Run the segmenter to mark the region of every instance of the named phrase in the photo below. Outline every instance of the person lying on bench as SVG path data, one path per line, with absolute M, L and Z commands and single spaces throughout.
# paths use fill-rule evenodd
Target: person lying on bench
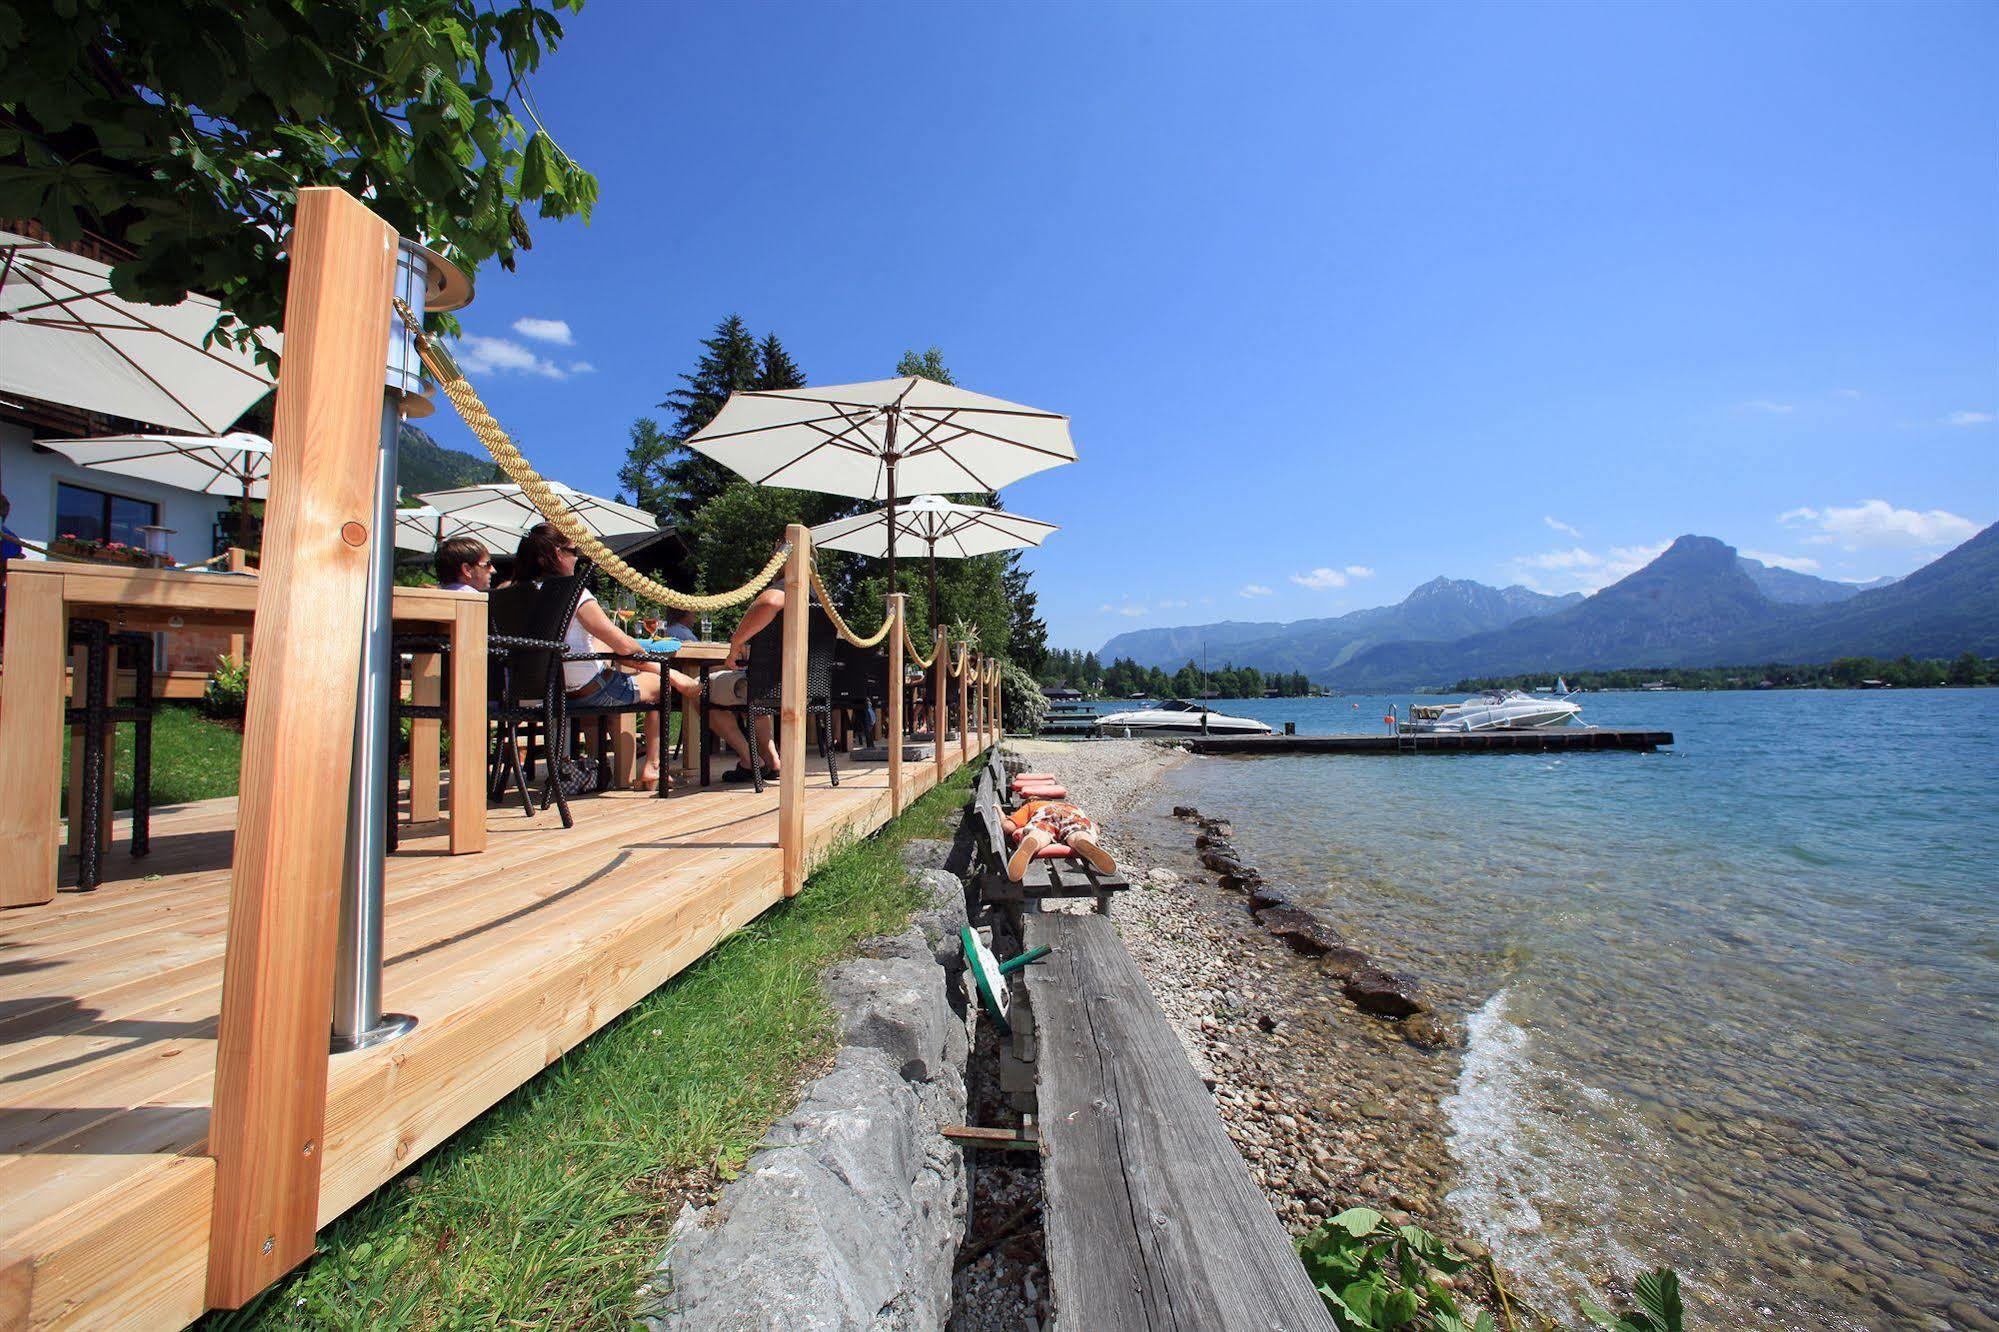
M 1042 850 L 1059 842 L 1065 845 L 1099 872 L 1106 874 L 1114 873 L 1117 867 L 1114 859 L 1099 843 L 1097 825 L 1076 806 L 1065 801 L 1031 800 L 1007 817 L 1007 823 L 1022 835 L 1007 864 L 1008 878 L 1016 883 L 1022 881 L 1028 866 Z

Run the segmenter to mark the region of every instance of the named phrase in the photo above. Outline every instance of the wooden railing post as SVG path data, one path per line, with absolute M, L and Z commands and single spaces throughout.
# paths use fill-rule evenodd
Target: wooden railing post
M 987 748 L 986 725 L 986 665 L 982 655 L 975 658 L 971 668 L 974 683 L 972 694 L 973 713 L 972 722 L 978 735 L 977 748 L 981 753 Z
M 971 717 L 969 709 L 969 689 L 971 672 L 974 668 L 974 660 L 969 651 L 965 654 L 964 663 L 958 674 L 958 724 L 960 736 L 961 762 L 969 762 L 971 755 Z
M 1003 669 L 999 663 L 995 661 L 994 670 L 993 695 L 993 724 L 995 744 L 1002 742 L 1004 737 L 1003 702 Z
M 949 712 L 947 693 L 949 664 L 947 659 L 948 635 L 941 625 L 934 629 L 933 683 L 931 708 L 934 740 L 933 749 L 936 779 L 940 785 L 946 778 L 945 739 L 947 733 Z
M 891 815 L 899 814 L 903 804 L 902 788 L 906 685 L 904 659 L 904 619 L 906 612 L 906 593 L 890 593 L 888 611 L 894 622 L 889 634 L 887 719 L 888 733 L 888 776 L 891 798 Z
M 343 872 L 360 658 L 397 237 L 392 228 L 338 188 L 301 189 L 289 245 L 290 264 L 259 596 L 253 622 L 258 674 L 246 715 L 209 1149 L 217 1162 L 206 1282 L 210 1305 L 236 1308 L 313 1252 L 318 1210 L 336 928 Z
M 808 527 L 793 523 L 786 528 L 791 552 L 785 567 L 782 642 L 783 657 L 780 719 L 779 838 L 784 896 L 793 897 L 804 888 L 805 850 L 804 790 L 807 749 L 806 734 L 808 630 L 811 609 L 809 575 L 812 545 Z

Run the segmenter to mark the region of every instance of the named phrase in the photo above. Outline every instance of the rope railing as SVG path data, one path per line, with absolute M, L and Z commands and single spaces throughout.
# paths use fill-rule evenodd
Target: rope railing
M 396 297 L 393 306 L 410 331 L 420 357 L 461 418 L 497 464 L 547 520 L 612 579 L 633 592 L 670 608 L 708 613 L 743 603 L 757 595 L 777 576 L 789 554 L 789 545 L 781 546 L 762 569 L 747 582 L 726 592 L 705 595 L 680 592 L 645 576 L 608 548 L 545 480 L 519 450 L 467 380 L 445 347 L 429 336 L 408 304 Z
M 812 588 L 840 637 L 854 646 L 861 648 L 873 648 L 885 640 L 893 624 L 892 618 L 885 615 L 882 625 L 870 636 L 863 638 L 854 631 L 837 609 L 821 578 L 816 561 L 812 561 L 808 566 Z
M 920 671 L 929 672 L 936 657 L 936 650 L 933 646 L 931 657 L 926 658 L 918 650 L 914 639 L 909 633 L 906 622 L 902 630 L 905 650 Z

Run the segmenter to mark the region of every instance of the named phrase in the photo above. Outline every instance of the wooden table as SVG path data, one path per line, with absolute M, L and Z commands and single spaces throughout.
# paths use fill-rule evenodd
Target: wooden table
M 682 772 L 704 786 L 709 784 L 705 720 L 696 693 L 695 698 L 682 698 L 683 759 Z M 704 682 L 712 668 L 727 660 L 730 645 L 724 642 L 688 641 L 674 653 L 671 666 Z
M 249 627 L 261 581 L 248 576 L 129 568 L 112 565 L 15 560 L 7 569 L 8 598 L 0 686 L 0 862 L 0 907 L 48 902 L 55 895 L 58 871 L 58 831 L 68 621 L 74 617 L 103 619 L 120 629 L 155 630 L 194 626 Z M 483 755 L 485 749 L 487 605 L 481 594 L 397 587 L 393 594 L 393 617 L 397 628 L 449 637 L 452 677 L 450 729 L 454 756 Z M 456 855 L 484 850 L 486 837 L 483 763 L 467 768 L 461 756 L 451 790 L 450 850 Z M 413 804 L 419 814 L 427 807 L 423 789 L 428 775 L 428 808 L 436 808 L 436 726 L 412 734 Z M 419 664 L 415 691 L 435 697 L 440 671 Z M 327 798 L 348 799 L 344 790 Z

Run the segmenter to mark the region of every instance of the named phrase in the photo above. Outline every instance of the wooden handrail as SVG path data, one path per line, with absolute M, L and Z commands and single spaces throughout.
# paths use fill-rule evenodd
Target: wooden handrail
M 237 1308 L 315 1250 L 338 901 L 342 883 L 375 471 L 383 410 L 383 368 L 398 240 L 395 231 L 344 191 L 323 187 L 300 190 L 294 218 L 262 576 L 266 587 L 253 616 L 259 686 L 251 691 L 246 718 L 209 1145 L 216 1164 L 206 1295 L 211 1306 Z

